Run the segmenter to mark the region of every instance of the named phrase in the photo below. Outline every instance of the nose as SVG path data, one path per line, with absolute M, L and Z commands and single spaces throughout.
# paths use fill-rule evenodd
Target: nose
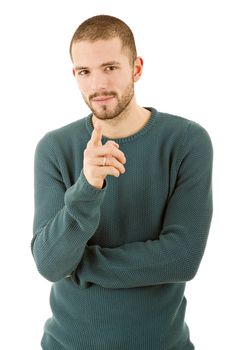
M 91 89 L 93 92 L 97 92 L 102 90 L 106 90 L 108 85 L 107 77 L 105 76 L 103 72 L 92 72 L 91 76 L 91 80 L 90 84 Z

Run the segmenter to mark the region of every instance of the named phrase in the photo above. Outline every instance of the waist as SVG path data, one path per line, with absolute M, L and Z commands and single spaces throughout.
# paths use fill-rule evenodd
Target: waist
M 186 306 L 186 299 L 184 295 L 185 284 L 168 284 L 145 287 L 125 289 L 107 289 L 93 284 L 87 288 L 83 289 L 79 288 L 71 279 L 64 279 L 53 284 L 51 291 L 50 303 L 52 308 L 53 316 L 47 323 L 44 331 L 53 336 L 57 342 L 70 338 L 74 342 L 85 344 L 85 348 L 89 350 L 88 345 L 91 341 L 90 349 L 105 349 L 104 344 L 108 344 L 106 349 L 116 349 L 116 338 L 119 345 L 119 349 L 173 349 L 170 345 L 180 344 L 174 349 L 187 349 L 182 345 L 189 344 L 189 331 L 184 321 Z M 94 344 L 102 344 L 100 347 L 94 346 Z

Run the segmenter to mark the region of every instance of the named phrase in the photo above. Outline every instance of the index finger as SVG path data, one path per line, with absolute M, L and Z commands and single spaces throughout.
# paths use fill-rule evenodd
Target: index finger
M 90 144 L 94 146 L 101 146 L 102 144 L 102 128 L 100 124 L 101 123 L 95 123 L 94 127 L 90 141 Z

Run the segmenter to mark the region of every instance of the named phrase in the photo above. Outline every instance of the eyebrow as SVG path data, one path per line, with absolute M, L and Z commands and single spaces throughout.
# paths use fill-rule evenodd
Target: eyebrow
M 120 62 L 116 61 L 108 61 L 110 62 L 106 62 L 100 65 L 100 69 L 101 68 L 108 66 L 116 65 L 120 65 Z M 90 67 L 80 66 L 74 66 L 74 69 L 77 70 L 88 70 L 89 68 Z

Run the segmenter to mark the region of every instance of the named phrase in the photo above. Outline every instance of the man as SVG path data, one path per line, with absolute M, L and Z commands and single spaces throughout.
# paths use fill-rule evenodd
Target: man
M 134 83 L 138 81 L 142 73 L 143 61 L 137 54 L 132 32 L 125 23 L 115 17 L 102 15 L 89 18 L 79 26 L 71 40 L 70 51 L 73 67 L 73 72 L 84 100 L 92 112 L 89 116 L 46 134 L 38 143 L 35 154 L 35 212 L 33 229 L 32 252 L 39 271 L 44 277 L 53 282 L 50 299 L 52 317 L 46 322 L 41 345 L 44 350 L 189 350 L 194 349 L 185 320 L 186 299 L 184 295 L 185 284 L 195 276 L 205 250 L 212 214 L 211 174 L 212 170 L 212 143 L 203 126 L 184 118 L 160 112 L 153 108 L 142 108 L 137 104 L 134 92 Z

